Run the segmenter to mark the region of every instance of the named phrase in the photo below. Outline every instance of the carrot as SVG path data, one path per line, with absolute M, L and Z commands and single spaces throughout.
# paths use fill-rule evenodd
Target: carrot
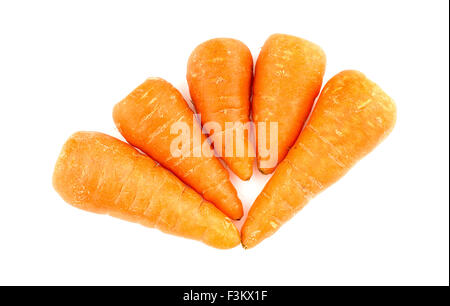
M 158 78 L 149 78 L 114 107 L 113 116 L 116 125 L 120 132 L 129 143 L 140 149 L 175 174 L 184 182 L 190 186 L 232 219 L 240 219 L 243 214 L 242 204 L 234 187 L 229 180 L 229 174 L 216 157 L 207 155 L 201 150 L 198 155 L 196 151 L 201 149 L 199 145 L 207 143 L 206 136 L 201 134 L 200 144 L 196 144 L 193 132 L 186 135 L 182 134 L 178 136 L 172 129 L 175 124 L 183 123 L 191 129 L 196 128 L 200 131 L 201 127 L 193 117 L 193 113 L 178 90 L 165 80 Z M 172 144 L 180 137 L 186 137 L 191 145 L 182 156 L 174 156 L 171 150 Z
M 254 203 L 243 227 L 241 236 L 243 247 L 248 248 L 253 247 L 272 234 L 284 223 L 307 204 L 310 199 L 342 177 L 353 165 L 377 146 L 392 130 L 396 119 L 396 108 L 394 102 L 377 85 L 366 78 L 362 73 L 355 71 L 343 71 L 334 77 L 327 83 L 322 92 L 308 122 L 296 142 Z
M 253 146 L 249 146 L 248 127 L 246 134 L 245 125 L 249 123 L 251 85 L 253 73 L 253 60 L 249 48 L 238 40 L 227 38 L 217 38 L 205 42 L 196 47 L 189 58 L 187 69 L 187 79 L 191 96 L 197 110 L 201 115 L 201 119 L 203 126 L 208 122 L 214 122 L 220 124 L 220 131 L 211 131 L 210 138 L 214 144 L 220 143 L 220 154 L 225 162 L 234 173 L 243 180 L 248 180 L 252 174 L 255 153 Z M 233 143 L 225 138 L 227 131 L 234 138 Z M 243 139 L 242 144 L 238 140 L 241 134 Z M 226 122 L 231 123 L 226 127 Z
M 309 114 L 315 99 L 320 91 L 326 64 L 326 56 L 320 47 L 310 42 L 294 36 L 279 34 L 274 34 L 267 39 L 258 57 L 255 69 L 255 77 L 253 89 L 253 104 L 252 108 L 253 118 L 256 124 L 257 154 L 258 169 L 265 174 L 272 173 L 278 163 L 282 161 L 297 138 Z M 273 146 L 266 148 L 270 142 L 269 122 L 278 122 L 278 146 Z M 265 123 L 265 127 L 258 124 Z
M 231 248 L 240 243 L 239 233 L 229 218 L 222 213 L 210 203 L 203 200 L 201 196 L 185 185 L 171 173 L 157 164 L 150 158 L 138 152 L 128 144 L 105 134 L 94 132 L 78 132 L 71 136 L 64 146 L 55 167 L 53 178 L 53 186 L 65 201 L 78 208 L 96 213 L 107 214 L 150 227 L 157 228 L 164 232 L 201 241 L 211 246 L 222 249 Z

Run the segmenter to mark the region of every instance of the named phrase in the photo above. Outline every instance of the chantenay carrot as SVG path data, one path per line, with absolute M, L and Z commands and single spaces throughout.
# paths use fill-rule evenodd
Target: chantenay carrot
M 187 68 L 187 79 L 191 96 L 197 112 L 201 115 L 201 121 L 204 126 L 207 122 L 219 124 L 221 130 L 217 131 L 211 126 L 210 138 L 214 144 L 218 144 L 221 148 L 214 147 L 219 150 L 221 157 L 232 171 L 243 180 L 248 180 L 252 175 L 255 153 L 253 145 L 249 143 L 249 134 L 250 128 L 249 124 L 251 87 L 253 72 L 253 61 L 251 53 L 247 46 L 238 40 L 227 38 L 217 38 L 206 41 L 195 48 L 189 58 Z M 227 132 L 232 138 L 226 138 Z M 239 136 L 243 140 L 238 140 Z
M 113 137 L 97 132 L 77 132 L 70 137 L 64 145 L 55 167 L 53 178 L 53 186 L 65 201 L 78 208 L 100 214 L 106 214 L 157 229 L 167 233 L 201 241 L 211 246 L 223 249 L 235 247 L 240 241 L 239 233 L 230 219 L 164 168 L 147 156 L 143 155 L 127 144 Z
M 286 157 L 277 168 L 274 174 L 255 201 L 243 226 L 241 235 L 242 243 L 245 248 L 253 247 L 271 235 L 305 205 L 310 199 L 342 177 L 353 165 L 376 147 L 390 132 L 393 128 L 396 120 L 396 108 L 393 100 L 374 83 L 365 77 L 362 73 L 355 71 L 343 71 L 335 76 L 326 84 L 306 125 L 295 144 Z
M 172 128 L 174 124 L 183 123 L 192 130 L 196 127 L 200 130 L 200 124 L 193 118 L 194 114 L 190 109 L 180 92 L 169 83 L 161 78 L 149 78 L 134 90 L 124 99 L 115 106 L 113 112 L 114 121 L 120 132 L 129 143 L 138 148 L 178 176 L 181 180 L 190 186 L 232 219 L 240 219 L 243 214 L 243 208 L 236 191 L 229 179 L 229 173 L 215 156 L 204 154 L 199 145 L 207 143 L 206 136 L 202 134 L 198 145 L 194 138 L 195 132 L 191 131 L 186 135 L 178 135 Z M 172 144 L 180 137 L 186 137 L 189 142 L 188 150 L 179 156 L 172 154 Z M 200 155 L 194 152 L 200 150 Z
M 283 34 L 274 34 L 269 37 L 263 46 L 258 57 L 255 69 L 255 77 L 253 87 L 252 115 L 256 125 L 257 159 L 258 167 L 261 172 L 267 174 L 273 172 L 277 164 L 282 161 L 297 138 L 310 112 L 316 97 L 320 91 L 326 64 L 326 57 L 322 49 L 315 44 L 297 37 Z M 270 122 L 276 122 L 278 126 L 278 146 L 270 146 Z M 264 122 L 265 126 L 259 124 Z

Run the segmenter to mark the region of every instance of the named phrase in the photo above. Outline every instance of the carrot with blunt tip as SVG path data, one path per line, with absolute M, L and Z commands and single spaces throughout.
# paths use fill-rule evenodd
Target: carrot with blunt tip
M 242 243 L 245 248 L 253 247 L 278 230 L 281 225 L 287 221 L 306 205 L 310 199 L 342 177 L 353 165 L 376 147 L 393 129 L 396 119 L 396 108 L 393 100 L 374 83 L 365 77 L 362 73 L 355 71 L 343 71 L 332 78 L 325 86 L 320 96 L 308 122 L 296 142 L 254 203 L 243 226 L 241 235 Z
M 217 38 L 206 41 L 195 48 L 189 58 L 187 68 L 187 79 L 191 96 L 197 112 L 201 114 L 202 125 L 211 122 L 220 124 L 220 131 L 211 130 L 210 137 L 215 144 L 219 143 L 219 148 L 215 145 L 215 149 L 220 151 L 222 159 L 237 176 L 244 180 L 248 180 L 252 175 L 255 152 L 252 144 L 249 144 L 249 125 L 251 86 L 253 71 L 253 61 L 251 53 L 247 46 L 238 40 L 227 38 Z M 228 138 L 226 132 L 233 137 L 233 142 Z
M 243 209 L 234 187 L 230 182 L 228 173 L 215 156 L 204 154 L 201 146 L 208 143 L 205 135 L 201 134 L 198 145 L 194 139 L 196 127 L 200 132 L 201 127 L 195 120 L 192 113 L 180 92 L 165 80 L 158 78 L 149 78 L 134 90 L 124 99 L 115 105 L 113 112 L 114 121 L 120 132 L 129 143 L 140 149 L 175 174 L 184 182 L 190 186 L 232 219 L 240 219 L 243 214 Z M 189 145 L 185 152 L 181 152 L 181 156 L 174 155 L 172 143 L 177 143 L 178 137 L 185 137 Z M 181 123 L 189 129 L 187 135 L 174 133 L 172 127 Z M 207 148 L 211 149 L 208 144 Z
M 326 64 L 325 54 L 320 47 L 311 42 L 294 36 L 282 34 L 274 34 L 267 39 L 258 57 L 255 69 L 255 77 L 253 87 L 253 103 L 252 108 L 253 118 L 256 125 L 257 156 L 258 168 L 264 174 L 272 173 L 278 163 L 282 161 L 297 138 L 308 116 L 321 87 Z M 278 145 L 274 146 L 270 139 L 271 135 L 269 128 L 271 123 L 278 123 Z
M 201 196 L 184 184 L 170 172 L 160 166 L 150 158 L 138 152 L 128 144 L 105 134 L 94 132 L 78 132 L 71 136 L 64 145 L 55 167 L 53 178 L 53 186 L 65 201 L 78 208 L 96 213 L 107 214 L 150 227 L 157 228 L 167 233 L 201 241 L 213 247 L 224 249 L 231 248 L 239 244 L 240 240 L 238 232 L 231 220 L 210 203 L 203 200 Z

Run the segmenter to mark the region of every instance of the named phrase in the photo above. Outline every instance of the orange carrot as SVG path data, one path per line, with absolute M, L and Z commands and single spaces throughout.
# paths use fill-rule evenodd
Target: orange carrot
M 160 78 L 149 78 L 114 107 L 113 116 L 116 125 L 120 132 L 129 143 L 140 149 L 175 174 L 184 182 L 190 186 L 232 219 L 240 219 L 243 214 L 243 208 L 235 189 L 229 180 L 229 175 L 227 171 L 215 156 L 207 156 L 200 150 L 201 156 L 193 152 L 201 149 L 194 143 L 194 131 L 186 135 L 191 145 L 185 153 L 178 157 L 171 152 L 172 143 L 179 137 L 176 133 L 171 133 L 172 124 L 185 123 L 191 130 L 193 126 L 200 130 L 200 126 L 193 118 L 193 113 L 180 93 L 171 84 Z M 202 134 L 200 145 L 206 143 L 206 136 Z
M 257 154 L 258 167 L 262 173 L 268 174 L 273 172 L 277 164 L 283 160 L 289 149 L 295 142 L 309 114 L 316 96 L 319 94 L 326 65 L 326 56 L 320 47 L 310 42 L 294 36 L 279 34 L 274 34 L 267 39 L 258 57 L 255 69 L 255 77 L 253 91 L 253 104 L 252 108 L 253 118 L 256 124 Z M 268 129 L 270 122 L 278 122 L 278 146 L 267 148 L 270 143 L 270 133 Z M 257 123 L 265 123 L 267 127 L 260 127 Z M 267 163 L 275 159 L 275 164 L 271 162 L 265 166 L 263 162 Z M 262 149 L 268 150 L 263 154 Z
M 164 232 L 201 241 L 211 246 L 222 249 L 231 248 L 239 244 L 239 233 L 229 218 L 208 202 L 204 201 L 200 195 L 185 185 L 171 173 L 157 164 L 150 158 L 138 152 L 128 144 L 105 134 L 94 132 L 78 132 L 71 136 L 64 146 L 55 167 L 53 178 L 53 186 L 65 201 L 80 209 L 102 214 L 109 214 L 116 217 L 141 224 L 145 226 L 157 228 Z
M 253 73 L 253 63 L 252 56 L 248 47 L 238 40 L 227 38 L 217 38 L 205 42 L 196 47 L 189 58 L 187 69 L 187 79 L 191 96 L 197 110 L 201 115 L 201 119 L 203 126 L 208 122 L 214 122 L 220 124 L 220 131 L 211 131 L 210 138 L 215 145 L 219 142 L 222 158 L 232 171 L 244 180 L 248 180 L 252 174 L 255 153 L 253 147 L 249 145 L 248 132 L 249 128 L 245 129 L 245 124 L 249 123 L 251 84 Z M 232 137 L 233 144 L 230 137 L 226 141 L 226 132 Z M 242 136 L 242 143 L 237 139 Z M 230 123 L 227 128 L 226 122 Z
M 377 85 L 366 78 L 362 73 L 355 71 L 343 71 L 334 77 L 327 83 L 322 92 L 308 122 L 296 142 L 254 203 L 242 230 L 242 243 L 245 248 L 251 248 L 274 233 L 277 229 L 303 207 L 310 199 L 342 177 L 354 164 L 371 151 L 388 135 L 393 128 L 396 118 L 396 108 L 394 102 Z

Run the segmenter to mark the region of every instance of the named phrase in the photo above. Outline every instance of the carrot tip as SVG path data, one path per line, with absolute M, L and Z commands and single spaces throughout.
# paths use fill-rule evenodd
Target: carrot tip
M 258 166 L 258 169 L 262 174 L 267 175 L 273 173 L 273 172 L 275 169 L 276 168 L 271 169 L 263 168 L 259 168 Z

